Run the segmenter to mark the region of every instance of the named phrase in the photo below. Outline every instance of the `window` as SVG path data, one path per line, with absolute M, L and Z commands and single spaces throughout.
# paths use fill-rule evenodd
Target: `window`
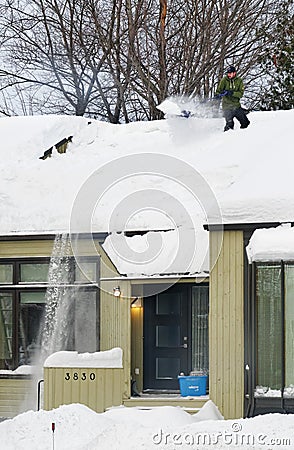
M 4 293 L 0 293 L 0 360 L 12 360 L 12 338 L 13 316 L 13 303 L 12 294 L 3 292 Z
M 39 327 L 44 315 L 45 307 L 45 291 L 39 291 L 35 292 L 19 292 L 19 303 L 18 338 L 18 353 L 17 357 L 19 365 L 28 364 L 34 364 L 40 349 L 39 340 Z
M 294 338 L 294 263 L 280 263 L 256 263 L 255 268 L 256 315 L 256 366 L 257 370 L 256 377 L 257 393 L 260 395 L 275 396 L 280 395 L 281 389 L 285 388 L 285 392 L 289 394 L 293 391 L 294 379 L 294 350 L 293 346 Z
M 82 283 L 97 282 L 98 278 L 97 269 L 97 263 L 86 260 L 82 260 L 84 261 L 79 261 L 75 266 L 75 282 L 78 283 Z
M 71 325 L 65 324 L 67 337 L 64 350 L 95 351 L 99 350 L 98 333 L 98 287 L 92 283 L 98 279 L 99 265 L 97 258 L 85 258 L 79 261 L 80 268 L 72 258 L 60 262 L 66 265 L 66 270 L 57 271 L 56 284 L 48 286 L 48 276 L 50 262 L 49 258 L 21 258 L 23 259 L 0 260 L 0 369 L 14 369 L 20 365 L 34 363 L 40 349 L 40 342 L 46 330 L 45 316 L 46 308 L 54 295 L 53 301 L 64 301 L 64 316 L 70 317 Z
M 0 264 L 0 285 L 12 284 L 13 282 L 13 265 L 11 264 Z
M 46 283 L 48 280 L 49 263 L 22 263 L 24 264 L 20 264 L 20 280 L 18 280 L 22 283 Z

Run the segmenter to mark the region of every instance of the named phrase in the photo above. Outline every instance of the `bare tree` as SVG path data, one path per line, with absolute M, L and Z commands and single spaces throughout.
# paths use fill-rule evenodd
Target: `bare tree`
M 95 30 L 87 14 L 88 2 L 83 0 L 31 0 L 26 2 L 17 0 L 8 0 L 3 7 L 6 13 L 2 18 L 2 26 L 8 30 L 7 34 L 8 38 L 5 47 L 5 52 L 13 56 L 13 60 L 2 71 L 2 77 L 5 76 L 7 85 L 12 84 L 9 80 L 13 79 L 15 83 L 26 85 L 33 85 L 47 97 L 47 104 L 54 108 L 54 103 L 60 109 L 60 100 L 78 115 L 84 115 L 90 104 L 95 103 L 100 96 L 99 90 L 96 84 L 97 77 L 100 72 L 107 57 L 107 49 L 100 47 L 95 34 Z
M 156 107 L 167 95 L 211 96 L 228 63 L 236 65 L 240 74 L 246 77 L 248 87 L 256 88 L 256 81 L 260 75 L 256 69 L 264 48 L 264 41 L 259 32 L 259 28 L 270 29 L 280 2 L 273 0 L 171 0 L 53 0 L 0 0 L 1 13 L 0 28 L 3 36 L 0 49 L 3 63 L 0 69 L 0 87 L 2 91 L 4 110 L 8 108 L 7 92 L 14 92 L 15 98 L 29 103 L 29 112 L 52 112 L 81 115 L 85 114 L 115 123 L 160 118 L 162 113 Z

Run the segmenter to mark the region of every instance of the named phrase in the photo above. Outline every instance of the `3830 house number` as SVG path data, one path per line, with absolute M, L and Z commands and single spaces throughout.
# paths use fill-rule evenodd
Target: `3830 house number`
M 85 372 L 83 372 L 80 374 L 76 372 L 72 373 L 66 372 L 64 379 L 67 381 L 73 380 L 78 381 L 76 380 L 86 381 L 88 378 L 90 381 L 94 381 L 96 377 L 95 373 L 92 372 L 88 374 Z

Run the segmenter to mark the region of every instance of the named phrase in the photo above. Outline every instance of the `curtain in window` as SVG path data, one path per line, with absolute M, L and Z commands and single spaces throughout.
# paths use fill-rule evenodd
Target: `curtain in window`
M 208 307 L 209 303 L 208 286 L 196 286 L 192 288 L 192 369 L 199 371 L 208 371 L 209 366 L 208 335 Z
M 281 378 L 282 370 L 282 344 L 283 340 L 282 331 L 281 308 L 282 307 L 281 296 L 281 269 L 280 265 L 259 265 L 257 268 L 256 287 L 257 315 L 257 385 L 266 386 L 272 389 L 281 389 L 282 382 Z
M 41 292 L 21 292 L 20 295 L 19 314 L 18 331 L 18 360 L 20 365 L 25 364 L 34 364 L 40 348 L 39 330 L 45 310 L 45 291 Z

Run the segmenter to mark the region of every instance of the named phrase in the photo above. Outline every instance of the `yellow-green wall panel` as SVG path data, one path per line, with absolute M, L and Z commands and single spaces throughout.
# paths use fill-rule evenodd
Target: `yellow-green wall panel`
M 22 240 L 20 241 L 0 241 L 0 258 L 4 258 L 31 257 L 50 257 L 52 252 L 54 240 Z
M 141 392 L 143 388 L 143 307 L 138 307 L 134 308 L 131 308 L 131 347 L 132 351 L 131 360 L 131 373 L 132 377 L 136 382 L 138 390 Z M 135 369 L 139 369 L 139 374 L 135 374 Z
M 103 412 L 109 407 L 114 406 L 118 406 L 122 404 L 122 393 L 123 369 L 117 368 L 48 368 L 44 367 L 44 409 L 50 410 L 64 404 L 81 403 L 98 412 Z
M 0 380 L 0 417 L 6 417 L 10 418 L 15 416 L 25 410 L 25 401 L 30 390 L 32 381 L 29 379 L 4 378 Z
M 219 232 L 210 232 L 210 255 L 211 261 L 217 261 L 211 269 L 210 278 L 210 297 L 209 330 L 210 365 L 209 392 L 210 397 L 217 405 L 225 418 L 237 418 L 243 416 L 244 393 L 244 297 L 243 276 L 244 268 L 243 231 L 225 231 L 223 235 Z M 217 252 L 221 245 L 221 250 L 217 259 Z
M 123 392 L 124 398 L 130 397 L 131 359 L 131 313 L 130 309 L 131 303 L 131 286 L 130 281 L 121 279 L 120 276 L 106 254 L 101 249 L 101 273 L 100 296 L 100 351 L 108 350 L 115 347 L 120 347 L 123 351 L 123 367 L 124 373 Z M 113 289 L 119 285 L 121 292 L 121 296 L 116 298 L 113 294 Z M 113 279 L 117 276 L 118 280 Z

